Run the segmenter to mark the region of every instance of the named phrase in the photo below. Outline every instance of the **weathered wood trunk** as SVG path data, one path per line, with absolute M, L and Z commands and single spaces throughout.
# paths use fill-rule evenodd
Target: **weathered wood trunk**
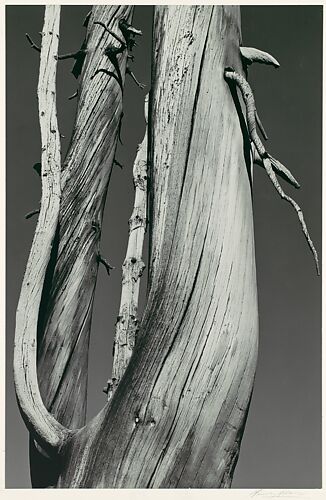
M 122 92 L 116 80 L 100 74 L 92 79 L 97 69 L 111 67 L 103 51 L 112 39 L 99 25 L 93 25 L 94 21 L 104 22 L 112 31 L 118 31 L 118 21 L 123 18 L 131 22 L 133 6 L 93 6 L 86 34 L 86 56 L 79 85 L 79 99 L 77 115 L 70 146 L 62 166 L 60 176 L 61 191 L 59 216 L 43 289 L 42 299 L 38 316 L 38 376 L 40 392 L 45 405 L 60 423 L 69 428 L 76 429 L 84 426 L 86 417 L 88 348 L 95 287 L 97 276 L 103 213 L 108 185 L 116 148 L 122 111 Z M 32 482 L 35 487 L 44 487 L 57 481 L 57 467 L 35 449 L 31 440 L 30 458 Z M 123 81 L 125 75 L 126 57 L 126 51 L 118 57 Z M 54 63 L 45 54 L 43 62 L 51 73 Z M 113 40 L 114 45 L 120 45 Z
M 237 110 L 223 75 L 224 68 L 231 65 L 242 72 L 239 52 L 240 30 L 239 8 L 207 7 L 159 7 L 155 8 L 152 91 L 150 104 L 151 206 L 149 221 L 151 230 L 150 287 L 147 305 L 134 352 L 126 372 L 112 400 L 94 420 L 74 436 L 63 452 L 65 465 L 59 483 L 59 487 L 219 487 L 229 484 L 237 457 L 244 423 L 252 389 L 257 353 L 257 308 L 250 181 L 244 154 L 244 140 Z
M 248 140 L 240 105 L 224 79 L 224 68 L 231 66 L 239 73 L 243 73 L 239 49 L 241 41 L 239 7 L 207 6 L 156 6 L 154 12 L 152 83 L 149 105 L 150 249 L 148 300 L 131 360 L 113 396 L 100 413 L 87 425 L 63 438 L 58 449 L 60 460 L 57 488 L 217 488 L 230 486 L 240 444 L 251 395 L 256 364 L 258 328 L 250 169 L 248 161 Z M 84 299 L 84 282 L 79 281 L 80 297 L 63 296 L 64 290 L 55 292 L 65 308 L 71 299 L 74 312 L 68 308 L 68 317 L 63 318 L 61 308 L 55 304 L 52 322 L 53 337 L 57 338 L 59 325 L 75 337 L 66 340 L 59 366 L 65 369 L 57 375 L 53 394 L 57 394 L 56 415 L 64 418 L 59 409 L 66 405 L 70 414 L 82 419 L 85 390 L 89 315 L 83 317 L 74 301 L 91 304 L 91 293 Z M 84 240 L 62 249 L 72 266 L 81 249 L 85 249 L 83 272 L 76 271 L 75 276 L 93 277 L 87 291 L 93 290 L 96 273 L 94 256 L 98 241 L 91 228 L 93 216 L 100 222 L 100 205 L 96 205 L 83 225 L 74 212 L 69 223 L 70 209 L 79 210 L 81 201 L 72 202 L 70 184 L 75 184 L 75 174 L 71 170 L 70 181 L 63 184 L 67 201 L 63 223 L 68 235 L 71 227 Z M 113 139 L 106 135 L 94 145 L 94 137 L 74 134 L 78 154 L 92 150 L 91 158 L 106 158 Z M 82 173 L 79 195 L 102 184 L 86 169 Z M 71 384 L 75 369 L 79 372 L 79 387 L 74 394 Z M 93 91 L 82 80 L 81 96 Z M 56 370 L 58 354 L 50 359 L 51 369 Z M 97 66 L 87 71 L 90 76 Z M 47 363 L 44 349 L 44 368 Z

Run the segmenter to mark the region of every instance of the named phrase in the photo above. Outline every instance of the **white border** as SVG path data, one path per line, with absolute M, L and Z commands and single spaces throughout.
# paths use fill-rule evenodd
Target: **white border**
M 0 108 L 3 112 L 0 133 L 0 143 L 2 155 L 2 168 L 0 168 L 0 224 L 2 244 L 0 248 L 0 275 L 3 279 L 2 282 L 0 308 L 0 319 L 2 327 L 2 333 L 0 343 L 0 361 L 1 371 L 0 394 L 0 433 L 0 494 L 2 498 L 15 499 L 24 496 L 27 500 L 49 495 L 50 497 L 63 496 L 68 499 L 85 498 L 131 500 L 139 500 L 145 498 L 156 499 L 183 500 L 195 499 L 199 497 L 204 500 L 220 498 L 242 499 L 259 498 L 281 498 L 306 500 L 326 498 L 325 477 L 325 413 L 325 377 L 326 369 L 323 362 L 322 371 L 322 433 L 323 439 L 322 481 L 323 487 L 319 489 L 179 489 L 157 489 L 153 490 L 133 489 L 110 489 L 94 490 L 80 489 L 76 490 L 42 489 L 5 489 L 5 420 L 4 416 L 5 400 L 5 262 L 5 122 L 5 5 L 26 5 L 27 2 L 17 1 L 4 1 L 0 0 L 0 58 L 1 62 L 0 75 Z M 166 0 L 162 2 L 150 1 L 138 1 L 128 2 L 112 0 L 102 1 L 96 0 L 88 4 L 131 4 L 135 5 L 176 4 L 199 4 L 264 5 L 262 1 L 235 1 L 225 0 L 221 2 L 212 1 L 198 2 L 185 1 L 179 2 Z M 323 70 L 325 66 L 325 1 L 314 1 L 310 3 L 302 1 L 270 2 L 265 5 L 323 5 Z M 28 2 L 29 5 L 59 4 L 64 5 L 81 5 L 81 2 L 51 0 L 53 1 L 38 1 Z M 323 153 L 322 157 L 324 161 L 324 149 L 326 145 L 326 136 L 324 123 L 325 111 L 325 82 L 323 91 Z M 324 291 L 324 280 L 322 280 L 322 314 L 325 308 Z M 325 253 L 326 237 L 323 229 L 322 237 L 323 257 Z M 323 175 L 322 198 L 324 201 L 326 193 L 325 180 Z M 322 341 L 322 360 L 326 359 L 326 347 Z M 325 220 L 326 212 L 323 205 L 323 221 Z

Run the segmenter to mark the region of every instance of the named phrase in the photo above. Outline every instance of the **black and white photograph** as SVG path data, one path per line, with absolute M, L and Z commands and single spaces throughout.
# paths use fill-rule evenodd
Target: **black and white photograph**
M 108 489 L 112 499 L 123 489 L 134 490 L 163 489 L 169 492 L 183 489 L 200 496 L 207 489 L 218 498 L 224 489 L 246 490 L 251 497 L 275 489 L 275 495 L 293 499 L 296 489 L 322 499 L 322 230 L 323 4 L 314 4 L 108 4 L 76 4 L 3 4 L 5 108 L 5 298 L 5 397 L 4 490 L 57 489 Z

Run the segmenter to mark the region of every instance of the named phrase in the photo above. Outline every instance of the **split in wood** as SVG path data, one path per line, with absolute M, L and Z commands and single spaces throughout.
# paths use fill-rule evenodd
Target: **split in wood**
M 268 53 L 255 48 L 249 47 L 240 47 L 241 56 L 245 64 L 249 65 L 253 63 L 260 63 L 274 66 L 276 68 L 280 67 L 279 63 L 273 56 Z
M 266 152 L 265 148 L 258 135 L 256 128 L 256 110 L 254 98 L 250 85 L 244 77 L 236 72 L 235 72 L 233 68 L 226 68 L 224 72 L 225 79 L 229 82 L 233 82 L 239 88 L 246 106 L 247 123 L 250 139 L 253 143 L 265 170 L 271 181 L 281 198 L 285 200 L 292 205 L 296 212 L 301 225 L 301 227 L 314 258 L 318 276 L 320 274 L 319 267 L 318 256 L 306 225 L 301 208 L 292 198 L 285 194 L 276 177 L 275 171 L 279 172 L 281 171 L 286 180 L 291 179 L 293 185 L 293 181 L 299 186 L 297 182 L 289 171 L 284 168 L 282 164 L 273 158 Z
M 40 209 L 36 209 L 38 210 L 34 210 L 30 212 L 25 215 L 25 219 L 29 219 L 36 215 L 38 215 L 40 213 Z
M 110 271 L 116 268 L 110 265 L 106 259 L 101 256 L 101 254 L 98 254 L 97 257 L 97 261 L 102 264 L 103 264 L 109 276 L 110 276 Z
M 40 52 L 41 52 L 41 48 L 36 44 L 34 42 L 28 33 L 25 33 L 25 35 L 30 44 L 31 48 L 32 48 L 37 51 Z

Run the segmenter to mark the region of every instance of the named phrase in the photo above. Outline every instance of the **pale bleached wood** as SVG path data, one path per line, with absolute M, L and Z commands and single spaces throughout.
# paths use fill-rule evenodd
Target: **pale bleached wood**
M 147 213 L 147 157 L 148 153 L 147 128 L 148 102 L 148 95 L 145 96 L 145 111 L 146 127 L 143 141 L 139 144 L 133 168 L 133 178 L 135 189 L 135 197 L 133 210 L 129 222 L 129 236 L 126 255 L 122 268 L 122 284 L 119 314 L 117 319 L 113 351 L 113 358 L 112 377 L 108 382 L 107 391 L 108 399 L 111 398 L 123 375 L 128 364 L 134 348 L 138 326 L 138 303 L 139 297 L 140 281 L 145 265 L 142 259 L 143 246 L 146 229 Z
M 42 305 L 38 320 L 39 347 L 38 352 L 38 374 L 40 391 L 45 404 L 59 422 L 72 429 L 76 429 L 85 425 L 86 419 L 89 341 L 96 280 L 98 271 L 103 212 L 118 138 L 118 133 L 122 110 L 122 91 L 115 78 L 102 74 L 92 78 L 99 67 L 115 71 L 103 50 L 110 44 L 120 46 L 118 42 L 99 25 L 94 25 L 94 21 L 101 21 L 121 37 L 119 19 L 131 20 L 133 7 L 126 5 L 97 5 L 92 8 L 86 33 L 87 51 L 79 83 L 77 114 L 69 148 L 62 166 L 61 179 L 62 194 L 56 236 L 42 299 Z M 43 487 L 56 484 L 58 464 L 44 459 L 32 445 L 30 455 L 33 487 Z M 125 73 L 127 50 L 117 56 L 123 81 Z M 67 107 L 72 105 L 67 101 Z
M 150 283 L 148 300 L 132 357 L 118 387 L 106 407 L 69 442 L 69 451 L 64 455 L 58 487 L 89 488 L 148 488 L 229 487 L 237 459 L 252 389 L 257 358 L 258 324 L 251 191 L 249 175 L 250 145 L 240 105 L 224 80 L 224 68 L 232 67 L 241 74 L 243 70 L 239 47 L 241 43 L 239 6 L 155 6 L 154 26 L 152 84 L 149 119 L 150 183 Z
M 289 196 L 285 194 L 276 177 L 275 170 L 281 171 L 284 176 L 289 173 L 284 169 L 283 165 L 268 154 L 256 130 L 256 115 L 255 102 L 253 94 L 249 84 L 245 78 L 233 70 L 228 68 L 225 72 L 225 78 L 230 82 L 234 82 L 240 90 L 242 96 L 245 102 L 248 128 L 250 139 L 254 144 L 256 151 L 261 158 L 265 170 L 277 192 L 279 193 L 280 197 L 292 205 L 296 212 L 303 232 L 309 247 L 313 255 L 315 262 L 317 274 L 320 275 L 318 255 L 307 228 L 304 218 L 302 210 L 298 204 Z
M 279 63 L 273 56 L 266 52 L 255 48 L 249 47 L 240 47 L 240 51 L 245 64 L 249 65 L 253 63 L 258 63 L 270 65 L 275 66 L 273 67 L 277 68 L 281 65 Z
M 60 141 L 56 111 L 56 75 L 57 63 L 55 57 L 58 51 L 60 12 L 60 5 L 56 6 L 46 6 L 43 29 L 38 89 L 39 114 L 42 150 L 41 161 L 42 195 L 40 212 L 32 245 L 24 277 L 17 311 L 14 356 L 14 375 L 16 394 L 20 410 L 27 426 L 39 444 L 45 449 L 50 452 L 58 448 L 69 434 L 68 430 L 57 422 L 44 406 L 39 390 L 36 368 L 37 332 L 38 317 L 45 275 L 51 252 L 58 220 L 61 194 L 60 183 L 61 158 L 60 151 Z
M 39 352 L 38 369 L 41 392 L 47 405 L 60 421 L 74 428 L 84 425 L 86 412 L 87 367 L 89 338 L 96 279 L 98 271 L 103 212 L 108 184 L 110 177 L 117 143 L 119 126 L 122 110 L 122 93 L 117 80 L 104 74 L 100 74 L 92 78 L 98 68 L 114 69 L 103 52 L 110 42 L 118 46 L 118 42 L 99 25 L 94 25 L 94 20 L 107 24 L 112 31 L 121 35 L 118 24 L 119 19 L 125 18 L 130 21 L 133 8 L 129 6 L 106 6 L 98 5 L 93 7 L 88 26 L 87 54 L 81 77 L 77 115 L 70 146 L 63 165 L 61 182 L 62 188 L 58 234 L 58 247 L 54 271 L 48 295 L 41 335 L 42 339 Z M 118 57 L 123 78 L 124 78 L 127 50 Z M 51 372 L 51 379 L 46 375 Z

